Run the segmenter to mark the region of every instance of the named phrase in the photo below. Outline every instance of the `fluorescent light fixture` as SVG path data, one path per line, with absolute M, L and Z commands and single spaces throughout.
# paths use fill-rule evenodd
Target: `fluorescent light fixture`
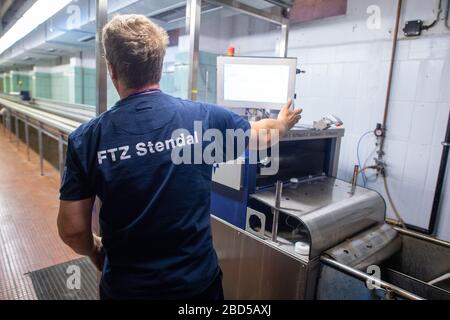
M 54 15 L 70 3 L 73 0 L 60 0 L 56 1 L 52 0 L 37 0 L 11 28 L 0 38 L 0 54 L 1 54 L 36 28 Z

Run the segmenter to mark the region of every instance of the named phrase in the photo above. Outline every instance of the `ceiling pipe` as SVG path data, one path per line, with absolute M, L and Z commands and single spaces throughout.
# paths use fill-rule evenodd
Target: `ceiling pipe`
M 388 116 L 390 104 L 390 99 L 391 95 L 393 74 L 395 65 L 396 51 L 397 53 L 398 34 L 402 8 L 402 0 L 397 0 L 396 16 L 395 17 L 394 29 L 392 32 L 392 45 L 388 75 L 387 86 L 384 107 L 383 118 L 381 126 L 383 133 L 379 138 L 376 163 L 382 169 L 378 169 L 377 174 L 380 173 L 382 176 L 384 183 L 385 190 L 390 204 L 400 224 L 405 228 L 405 224 L 402 219 L 400 214 L 397 210 L 395 205 L 390 195 L 386 177 L 385 165 L 383 160 L 384 154 L 384 144 L 386 136 L 386 127 Z

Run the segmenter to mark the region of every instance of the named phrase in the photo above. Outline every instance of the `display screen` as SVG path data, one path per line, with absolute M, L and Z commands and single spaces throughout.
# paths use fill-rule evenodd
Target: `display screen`
M 245 101 L 263 101 L 269 103 L 275 103 L 284 104 L 289 97 L 289 78 L 290 68 L 286 65 L 266 65 L 244 64 L 224 64 L 223 95 L 224 100 Z

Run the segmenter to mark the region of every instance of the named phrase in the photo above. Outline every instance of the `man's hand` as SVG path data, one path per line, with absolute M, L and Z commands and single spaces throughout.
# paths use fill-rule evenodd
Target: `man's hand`
M 94 244 L 92 253 L 89 256 L 90 259 L 99 271 L 102 271 L 104 262 L 105 256 L 103 249 L 103 244 L 102 246 L 101 238 L 94 234 L 93 236 L 94 240 Z
M 278 115 L 278 119 L 264 119 L 255 122 L 251 122 L 252 133 L 251 134 L 251 142 L 250 144 L 251 148 L 259 149 L 263 149 L 271 146 L 277 143 L 279 138 L 284 136 L 301 118 L 302 109 L 291 109 L 292 101 L 290 98 L 285 105 L 281 109 Z M 274 137 L 272 135 L 272 130 L 278 130 L 278 134 Z M 261 132 L 266 134 L 261 135 Z
M 278 119 L 285 127 L 284 133 L 285 133 L 291 129 L 301 118 L 302 109 L 293 109 L 291 108 L 292 104 L 292 99 L 289 99 L 286 104 L 282 107 L 278 115 Z

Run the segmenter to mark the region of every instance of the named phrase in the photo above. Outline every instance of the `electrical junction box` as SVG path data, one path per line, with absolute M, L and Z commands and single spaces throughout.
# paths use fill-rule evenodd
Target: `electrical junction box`
M 422 29 L 423 25 L 423 21 L 421 20 L 413 20 L 411 21 L 407 21 L 404 28 L 403 29 L 404 35 L 408 37 L 415 36 L 420 36 L 421 34 Z

